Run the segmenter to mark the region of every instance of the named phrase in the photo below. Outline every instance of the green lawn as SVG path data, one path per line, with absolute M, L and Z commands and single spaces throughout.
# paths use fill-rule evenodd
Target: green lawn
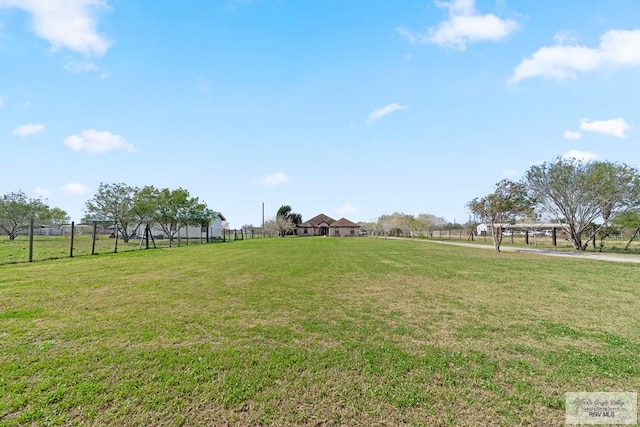
M 0 425 L 461 425 L 563 425 L 565 391 L 637 391 L 640 383 L 640 265 L 511 253 L 391 239 L 275 238 L 75 258 L 0 266 Z

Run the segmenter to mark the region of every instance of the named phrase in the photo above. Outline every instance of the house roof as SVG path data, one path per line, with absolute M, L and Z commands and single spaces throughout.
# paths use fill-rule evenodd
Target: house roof
M 298 225 L 298 227 L 318 227 L 324 224 L 324 225 L 332 227 L 359 227 L 361 226 L 345 218 L 342 218 L 337 221 L 330 217 L 324 214 L 320 214 Z
M 343 217 L 343 218 L 330 224 L 331 227 L 359 227 L 361 226 Z
M 331 224 L 335 222 L 335 220 L 328 216 L 323 214 L 320 214 L 306 221 L 299 225 L 299 227 L 317 227 L 323 222 L 327 223 L 327 225 Z

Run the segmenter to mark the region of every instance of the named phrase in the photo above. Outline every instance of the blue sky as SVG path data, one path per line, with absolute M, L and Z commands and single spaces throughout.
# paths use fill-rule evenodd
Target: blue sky
M 2 158 L 0 194 L 21 190 L 67 211 L 76 222 L 101 182 L 123 182 L 133 186 L 183 187 L 226 216 L 232 227 L 261 223 L 262 202 L 268 218 L 284 203 L 307 219 L 319 213 L 365 222 L 393 212 L 430 213 L 463 223 L 470 218 L 464 204 L 475 197 L 487 194 L 502 178 L 519 179 L 532 164 L 565 156 L 640 164 L 637 129 L 640 124 L 640 2 L 633 0 L 498 1 L 492 0 L 198 0 L 164 2 L 145 0 L 0 0 L 0 139 Z

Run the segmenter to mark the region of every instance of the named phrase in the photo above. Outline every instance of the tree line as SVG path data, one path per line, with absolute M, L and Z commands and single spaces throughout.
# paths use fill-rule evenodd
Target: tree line
M 57 225 L 66 224 L 69 220 L 69 216 L 63 209 L 50 207 L 40 198 L 35 199 L 27 197 L 22 191 L 6 193 L 0 197 L 0 231 L 8 236 L 9 240 L 14 240 L 21 233 L 25 231 L 32 221 L 38 226 L 42 224 Z
M 263 233 L 285 237 L 283 236 L 294 234 L 298 225 L 302 224 L 302 218 L 301 214 L 294 212 L 291 206 L 287 205 L 283 205 L 277 210 L 276 215 L 265 220 L 263 227 L 257 227 L 251 224 L 246 224 L 242 226 L 242 229 L 248 232 L 256 229 L 261 228 Z
M 553 161 L 531 166 L 520 181 L 503 180 L 497 183 L 493 192 L 483 197 L 476 198 L 467 203 L 467 208 L 481 221 L 491 226 L 494 247 L 499 253 L 502 240 L 502 229 L 509 224 L 513 224 L 517 221 L 539 221 L 542 217 L 557 223 L 565 238 L 578 250 L 586 250 L 589 242 L 599 236 L 601 240 L 600 248 L 604 247 L 604 240 L 612 230 L 612 226 L 623 226 L 636 228 L 632 240 L 640 229 L 640 175 L 637 169 L 626 164 L 607 161 L 582 162 L 576 159 L 559 158 Z
M 103 224 L 116 224 L 114 233 L 121 236 L 126 243 L 140 225 L 152 223 L 160 228 L 170 238 L 170 243 L 182 227 L 193 225 L 208 225 L 211 220 L 217 218 L 218 214 L 197 197 L 191 196 L 188 190 L 182 188 L 174 189 L 145 186 L 140 188 L 121 183 L 100 183 L 98 190 L 85 204 L 85 216 L 81 222 L 96 222 Z M 60 225 L 69 222 L 69 217 L 63 209 L 49 207 L 43 199 L 32 199 L 25 196 L 22 191 L 2 195 L 0 199 L 0 230 L 8 235 L 11 240 L 26 229 L 32 220 L 38 225 Z
M 374 221 L 361 224 L 362 228 L 368 232 L 388 236 L 412 236 L 422 234 L 426 234 L 430 235 L 434 230 L 446 228 L 456 228 L 454 224 L 450 223 L 444 218 L 428 213 L 421 213 L 416 216 L 399 212 L 395 212 L 391 214 L 384 214 L 380 216 Z

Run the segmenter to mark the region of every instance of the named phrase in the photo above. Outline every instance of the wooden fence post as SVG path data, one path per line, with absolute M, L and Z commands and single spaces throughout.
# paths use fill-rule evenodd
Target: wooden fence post
M 75 228 L 75 224 L 72 220 L 71 224 L 71 228 L 70 245 L 70 249 L 69 256 L 70 258 L 73 257 L 73 250 L 74 240 Z
M 118 249 L 118 222 L 116 221 L 114 222 L 115 238 L 114 249 L 114 253 L 117 253 Z
M 97 230 L 97 221 L 93 221 L 93 227 L 92 246 L 91 255 L 94 255 L 95 253 L 96 238 Z
M 28 262 L 33 262 L 33 247 L 34 227 L 34 221 L 35 220 L 31 219 L 29 225 L 29 247 Z

